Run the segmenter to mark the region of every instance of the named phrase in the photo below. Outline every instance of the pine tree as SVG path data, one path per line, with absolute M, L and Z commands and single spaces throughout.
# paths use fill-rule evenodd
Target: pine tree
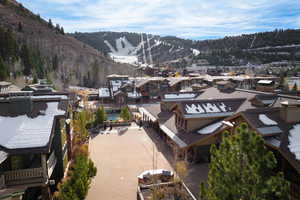
M 29 76 L 31 74 L 33 67 L 33 65 L 31 53 L 27 45 L 25 44 L 24 44 L 21 49 L 21 56 L 23 63 L 24 67 L 23 72 L 24 75 Z
M 55 55 L 52 59 L 52 69 L 55 71 L 58 69 L 59 63 L 58 57 L 56 53 Z
M 9 75 L 8 70 L 6 65 L 0 55 L 0 81 L 3 80 L 5 80 L 8 76 Z
M 7 30 L 2 33 L 1 32 L 0 41 L 1 39 L 0 44 L 3 48 L 3 49 L 1 52 L 1 53 L 3 60 L 11 63 L 14 62 L 17 57 L 17 52 L 18 46 L 16 41 L 15 36 L 11 30 Z
M 201 187 L 201 196 L 203 200 L 226 200 L 230 199 L 247 200 L 263 200 L 284 199 L 288 199 L 288 192 L 289 184 L 283 177 L 282 173 L 275 174 L 273 170 L 276 166 L 276 160 L 274 154 L 266 149 L 263 138 L 255 132 L 248 131 L 247 124 L 243 124 L 236 129 L 236 134 L 233 135 L 225 134 L 219 148 L 214 145 L 211 148 L 211 161 L 207 187 L 202 182 Z
M 60 25 L 58 24 L 57 23 L 55 28 L 57 32 L 60 32 L 61 28 L 60 30 Z
M 98 124 L 103 124 L 104 121 L 107 120 L 107 116 L 105 110 L 103 106 L 101 106 L 101 108 L 100 106 L 96 112 L 96 117 L 95 122 L 96 126 Z
M 48 23 L 48 27 L 52 29 L 53 28 L 53 24 L 51 19 L 49 19 Z
M 80 200 L 85 199 L 86 196 L 91 183 L 91 178 L 93 178 L 97 173 L 97 168 L 95 167 L 93 162 L 88 157 L 88 149 L 87 145 L 83 145 L 81 146 L 76 148 L 74 154 L 75 152 L 75 159 L 70 168 L 71 172 L 69 173 L 69 177 L 63 181 L 63 183 L 59 185 L 58 190 L 58 191 L 55 195 L 56 199 L 63 200 Z
M 127 107 L 123 107 L 120 114 L 120 118 L 121 118 L 126 121 L 130 121 L 132 118 L 131 114 L 128 107 L 126 106 Z
M 64 35 L 65 34 L 64 29 L 62 26 L 60 29 L 60 33 Z

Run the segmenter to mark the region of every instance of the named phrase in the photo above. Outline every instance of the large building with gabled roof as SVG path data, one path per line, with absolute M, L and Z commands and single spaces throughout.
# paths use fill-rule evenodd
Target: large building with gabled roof
M 7 93 L 0 96 L 0 126 L 2 127 L 0 141 L 0 199 L 4 199 L 19 198 L 23 195 L 27 199 L 32 199 L 30 195 L 40 196 L 44 199 L 50 198 L 50 190 L 54 189 L 58 182 L 63 178 L 71 153 L 71 132 L 70 125 L 66 119 L 69 117 L 68 109 L 70 100 L 68 93 L 55 93 L 39 95 L 35 95 L 29 91 L 20 91 Z

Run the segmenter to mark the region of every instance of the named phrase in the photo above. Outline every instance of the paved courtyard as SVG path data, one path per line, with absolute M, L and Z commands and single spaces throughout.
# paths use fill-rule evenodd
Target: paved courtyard
M 140 130 L 135 127 L 130 127 L 130 129 L 125 133 L 119 136 L 114 130 L 113 133 L 103 135 L 99 134 L 91 140 L 90 147 L 91 157 L 95 163 L 98 169 L 98 173 L 91 184 L 91 188 L 88 193 L 87 200 L 98 200 L 102 199 L 111 200 L 132 200 L 136 199 L 137 177 L 142 172 L 153 168 L 153 152 L 155 152 L 155 163 L 157 164 L 157 168 L 162 168 L 172 170 L 172 168 L 169 163 L 165 158 L 162 153 L 157 152 L 157 148 L 145 132 L 144 130 Z
M 153 168 L 153 159 L 156 166 L 155 168 L 162 168 L 174 171 L 171 165 L 174 165 L 174 161 L 169 148 L 158 138 L 156 136 L 152 129 L 140 130 L 135 126 L 131 126 L 128 131 L 121 135 L 120 135 L 114 130 L 109 134 L 100 134 L 92 138 L 90 146 L 91 157 L 95 163 L 98 169 L 97 175 L 93 180 L 86 200 L 98 200 L 102 199 L 121 200 L 132 200 L 136 199 L 137 177 L 142 172 Z M 197 196 L 199 192 L 199 183 L 204 180 L 206 180 L 208 168 L 207 164 L 200 164 L 189 167 L 189 173 L 185 181 L 191 192 Z

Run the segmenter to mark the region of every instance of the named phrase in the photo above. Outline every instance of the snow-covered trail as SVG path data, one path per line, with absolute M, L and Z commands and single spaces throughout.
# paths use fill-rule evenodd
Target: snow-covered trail
M 153 60 L 151 51 L 150 42 L 148 34 L 145 36 L 147 36 L 147 40 L 148 50 L 149 54 L 150 64 L 153 65 Z
M 143 60 L 146 65 L 147 63 L 145 49 L 144 41 L 143 37 L 143 33 L 141 33 L 141 41 L 143 53 Z

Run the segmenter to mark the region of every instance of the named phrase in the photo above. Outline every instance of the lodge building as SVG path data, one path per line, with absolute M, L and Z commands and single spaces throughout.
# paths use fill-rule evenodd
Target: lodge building
M 50 199 L 51 195 L 59 181 L 63 178 L 64 173 L 71 156 L 71 136 L 70 120 L 66 120 L 72 116 L 68 113 L 69 101 L 68 93 L 53 93 L 45 95 L 33 95 L 34 92 L 22 91 L 3 94 L 0 98 L 0 126 L 2 127 L 0 141 L 0 199 L 33 199 L 33 197 L 39 196 L 43 199 Z

